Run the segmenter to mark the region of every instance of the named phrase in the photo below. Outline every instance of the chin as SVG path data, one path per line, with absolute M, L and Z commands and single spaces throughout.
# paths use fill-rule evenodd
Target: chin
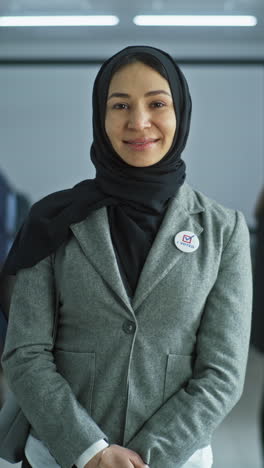
M 119 157 L 126 163 L 131 166 L 138 167 L 146 167 L 151 166 L 155 164 L 161 160 L 164 156 L 165 155 L 160 156 L 156 158 L 145 158 L 145 160 L 142 156 L 140 157 L 131 157 L 131 155 L 127 156 L 121 155 L 119 152 Z
M 122 158 L 124 162 L 126 162 L 128 165 L 136 167 L 147 167 L 153 165 L 159 161 L 152 161 L 154 160 L 148 161 L 138 161 L 130 160 L 123 158 Z

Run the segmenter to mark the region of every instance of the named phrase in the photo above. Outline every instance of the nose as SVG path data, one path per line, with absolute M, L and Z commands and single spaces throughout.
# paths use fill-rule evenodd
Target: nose
M 140 109 L 138 108 L 130 111 L 128 122 L 128 128 L 131 129 L 140 130 L 151 127 L 151 122 L 149 113 L 144 109 Z

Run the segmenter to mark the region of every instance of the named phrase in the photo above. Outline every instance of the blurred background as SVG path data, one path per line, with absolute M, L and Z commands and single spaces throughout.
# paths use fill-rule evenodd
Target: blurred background
M 187 166 L 187 180 L 192 186 L 225 205 L 243 211 L 251 233 L 252 258 L 255 285 L 260 284 L 264 277 L 263 233 L 264 213 L 264 151 L 264 0 L 199 0 L 135 0 L 131 3 L 124 0 L 0 0 L 0 264 L 4 259 L 16 233 L 32 203 L 51 192 L 70 187 L 85 178 L 92 178 L 95 174 L 89 155 L 92 138 L 92 114 L 91 97 L 94 78 L 103 61 L 127 45 L 151 45 L 165 50 L 179 63 L 188 81 L 193 102 L 192 124 L 189 138 L 183 157 Z M 255 294 L 253 329 L 244 392 L 240 401 L 218 429 L 213 440 L 214 468 L 264 468 L 263 446 L 264 332 L 263 318 L 264 308 L 263 287 L 257 287 Z M 6 325 L 4 316 L 0 315 L 0 337 L 3 345 Z M 2 376 L 0 402 L 4 402 L 7 386 Z M 0 468 L 12 466 L 0 459 Z M 163 25 L 149 25 L 150 20 Z M 206 27 L 196 24 L 205 21 Z

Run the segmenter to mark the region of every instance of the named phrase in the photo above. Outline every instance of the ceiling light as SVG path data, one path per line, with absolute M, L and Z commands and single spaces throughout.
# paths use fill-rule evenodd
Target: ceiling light
M 133 21 L 136 25 L 141 26 L 248 26 L 255 26 L 257 23 L 257 18 L 253 16 L 239 15 L 171 15 L 139 15 L 134 17 Z
M 46 26 L 116 26 L 119 22 L 119 18 L 115 16 L 107 15 L 95 15 L 91 16 L 83 15 L 81 16 L 4 16 L 0 17 L 0 27 L 20 27 L 24 26 L 28 27 L 33 26 L 33 27 Z

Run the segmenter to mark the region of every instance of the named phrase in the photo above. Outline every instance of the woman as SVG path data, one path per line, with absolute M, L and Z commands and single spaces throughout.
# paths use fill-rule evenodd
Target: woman
M 9 384 L 31 425 L 31 430 L 25 451 L 30 464 L 35 468 L 49 467 L 122 468 L 141 468 L 147 464 L 152 468 L 206 468 L 212 465 L 211 440 L 214 431 L 241 396 L 248 351 L 251 303 L 251 278 L 248 231 L 242 214 L 219 205 L 185 183 L 185 165 L 181 158 L 190 129 L 191 99 L 185 77 L 169 55 L 158 49 L 146 46 L 126 47 L 103 64 L 96 78 L 93 93 L 93 122 L 94 140 L 91 150 L 91 158 L 96 168 L 96 180 L 83 181 L 72 189 L 50 195 L 35 205 L 12 249 L 4 272 L 17 275 L 11 305 L 9 326 L 2 364 Z M 60 296 L 60 311 L 55 344 L 52 339 L 55 290 Z

